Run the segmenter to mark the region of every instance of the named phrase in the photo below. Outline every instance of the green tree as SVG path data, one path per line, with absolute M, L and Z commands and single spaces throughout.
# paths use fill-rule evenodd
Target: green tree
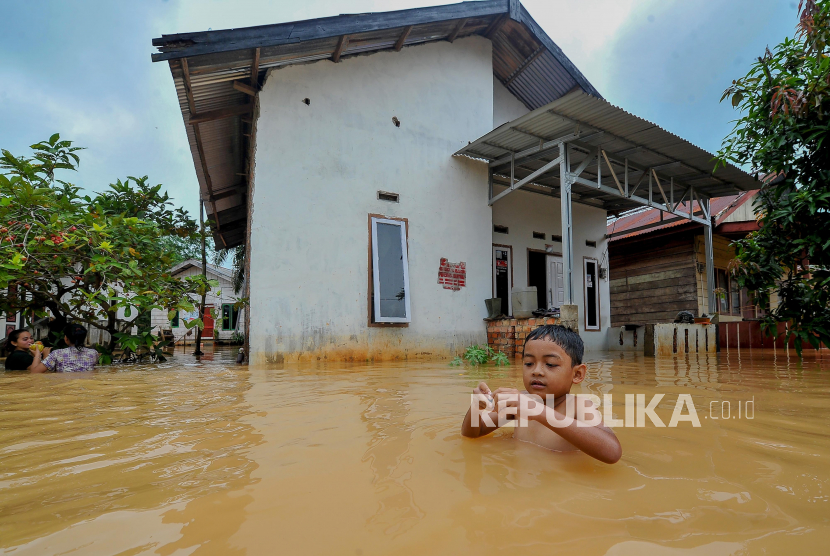
M 242 290 L 245 278 L 245 265 L 246 245 L 242 244 L 235 247 L 215 251 L 212 258 L 214 264 L 218 266 L 224 265 L 228 258 L 231 257 L 231 264 L 233 273 L 232 277 L 234 293 L 239 294 Z
M 167 236 L 160 239 L 166 249 L 173 253 L 172 267 L 187 260 L 201 260 L 201 240 L 198 235 L 192 236 Z M 217 253 L 208 242 L 206 248 L 208 258 L 215 261 Z
M 734 82 L 723 94 L 741 114 L 732 133 L 725 140 L 717 157 L 750 168 L 762 177 L 760 193 L 756 197 L 756 211 L 759 215 L 760 230 L 735 243 L 737 257 L 732 270 L 741 285 L 752 291 L 760 305 L 768 307 L 772 293 L 777 293 L 778 304 L 770 309 L 764 321 L 765 330 L 772 332 L 780 321 L 788 323 L 788 337 L 795 337 L 799 355 L 803 340 L 818 348 L 821 341 L 830 346 L 830 178 L 830 59 L 827 52 L 830 39 L 830 0 L 801 0 L 795 36 L 786 40 L 757 60 L 746 76 Z
M 215 285 L 195 276 L 182 281 L 168 273 L 177 254 L 166 245 L 165 238 L 191 238 L 198 235 L 196 224 L 186 211 L 173 207 L 167 194 L 161 192 L 161 185 L 151 186 L 146 177 L 118 181 L 105 192 L 94 196 L 82 195 L 78 187 L 54 177 L 57 170 L 75 170 L 80 161 L 75 147 L 55 134 L 47 141 L 32 145 L 33 157 L 17 157 L 3 149 L 0 159 L 0 291 L 0 312 L 33 312 L 39 316 L 47 316 L 47 310 L 59 321 L 74 321 L 109 332 L 111 339 L 107 345 L 99 347 L 107 359 L 118 345 L 134 349 L 142 344 L 161 355 L 146 325 L 151 309 L 191 311 L 190 295 Z M 130 328 L 142 325 L 137 336 L 130 335 Z

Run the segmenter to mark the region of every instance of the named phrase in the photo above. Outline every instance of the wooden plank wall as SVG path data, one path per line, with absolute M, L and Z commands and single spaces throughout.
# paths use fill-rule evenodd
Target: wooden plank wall
M 611 308 L 611 326 L 665 322 L 672 322 L 679 311 L 688 310 L 698 315 L 694 231 L 690 230 L 652 238 L 641 236 L 609 243 L 609 256 Z

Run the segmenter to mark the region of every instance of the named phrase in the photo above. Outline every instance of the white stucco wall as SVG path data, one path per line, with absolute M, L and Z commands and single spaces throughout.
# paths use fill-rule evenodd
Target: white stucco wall
M 561 255 L 561 243 L 551 241 L 551 234 L 561 235 L 560 199 L 519 190 L 493 204 L 493 225 L 508 226 L 509 234 L 492 233 L 492 243 L 512 246 L 513 285 L 523 287 L 528 286 L 528 249 L 543 250 L 550 244 Z M 607 331 L 610 325 L 610 291 L 607 279 L 600 279 L 600 331 L 585 331 L 584 296 L 584 274 L 583 257 L 593 257 L 605 268 L 609 263 L 604 255 L 607 251 L 606 228 L 606 211 L 577 203 L 572 204 L 574 228 L 573 255 L 574 264 L 573 275 L 574 297 L 579 308 L 580 332 L 587 350 L 607 350 Z M 533 239 L 533 231 L 545 233 L 546 240 Z M 596 241 L 596 248 L 586 246 L 585 240 Z
M 529 112 L 528 108 L 520 101 L 508 91 L 494 75 L 493 78 L 493 128 L 498 127 L 505 123 L 513 120 L 524 115 Z
M 492 218 L 487 202 L 487 165 L 452 155 L 457 149 L 491 130 L 493 121 L 492 44 L 479 36 L 451 42 L 440 42 L 346 59 L 336 64 L 328 60 L 270 71 L 259 97 L 250 262 L 250 346 L 252 362 L 326 358 L 356 360 L 449 355 L 473 343 L 486 342 L 484 300 L 490 296 Z M 372 213 L 409 219 L 409 263 L 412 321 L 408 327 L 368 327 L 368 216 Z M 436 282 L 441 257 L 467 264 L 467 286 L 456 292 L 444 289 Z M 400 204 L 376 200 L 377 190 L 399 193 Z M 401 121 L 400 127 L 393 126 L 393 116 Z

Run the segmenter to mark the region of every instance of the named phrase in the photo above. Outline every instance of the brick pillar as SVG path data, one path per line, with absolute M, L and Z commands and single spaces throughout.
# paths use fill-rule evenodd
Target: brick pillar
M 489 347 L 495 351 L 501 351 L 510 357 L 521 355 L 527 335 L 540 326 L 551 324 L 560 324 L 560 320 L 556 318 L 530 318 L 528 319 L 505 319 L 487 322 L 487 337 Z

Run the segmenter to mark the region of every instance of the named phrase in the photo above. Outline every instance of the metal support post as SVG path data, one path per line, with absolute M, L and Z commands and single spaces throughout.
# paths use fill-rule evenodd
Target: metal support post
M 567 143 L 560 143 L 560 193 L 562 246 L 564 289 L 565 304 L 574 304 L 573 285 L 573 243 L 572 200 L 569 147 Z
M 715 283 L 715 274 L 713 258 L 713 246 L 712 223 L 711 218 L 707 218 L 708 224 L 703 226 L 704 236 L 705 260 L 707 287 L 706 285 L 707 295 L 707 307 L 710 314 L 716 313 L 717 309 L 714 289 Z M 704 200 L 700 198 L 699 202 L 707 205 L 703 213 L 708 213 L 709 205 L 708 199 Z
M 653 201 L 652 184 L 652 176 L 653 172 L 649 169 L 649 181 L 648 202 L 648 206 L 652 206 Z
M 511 188 L 512 188 L 515 182 L 515 153 L 511 152 L 511 157 L 510 178 L 510 184 Z
M 628 160 L 629 159 L 625 158 L 625 173 L 624 177 L 625 185 L 625 191 L 624 195 L 627 199 L 630 196 L 629 191 L 629 175 Z
M 694 209 L 695 193 L 693 187 L 690 187 L 689 192 L 690 192 L 689 211 L 688 215 L 690 220 L 692 220 Z

